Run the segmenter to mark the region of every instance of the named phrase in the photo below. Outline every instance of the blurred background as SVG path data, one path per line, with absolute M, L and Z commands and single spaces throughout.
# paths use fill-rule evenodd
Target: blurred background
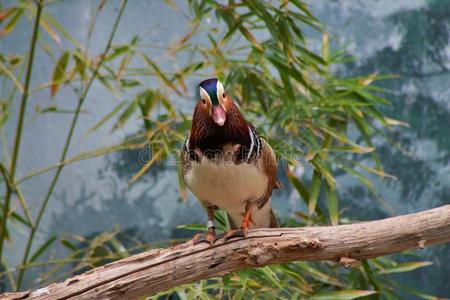
M 21 141 L 14 178 L 21 192 L 11 192 L 10 209 L 16 213 L 8 217 L 3 248 L 2 291 L 35 287 L 156 245 L 165 245 L 191 237 L 206 219 L 205 212 L 179 181 L 176 151 L 188 134 L 190 115 L 196 103 L 198 82 L 207 77 L 220 76 L 225 83 L 225 89 L 240 102 L 246 114 L 278 149 L 289 147 L 276 140 L 277 131 L 290 138 L 294 133 L 300 138 L 288 142 L 299 157 L 283 157 L 279 172 L 286 189 L 273 193 L 275 210 L 285 226 L 355 222 L 420 211 L 449 203 L 450 199 L 450 62 L 450 0 L 346 1 L 262 1 L 261 7 L 250 1 L 208 1 L 133 1 L 45 0 L 35 50 Z M 379 291 L 373 297 L 406 299 L 450 297 L 450 247 L 443 245 L 373 261 L 354 271 L 341 270 L 330 265 L 308 264 L 269 268 L 263 273 L 238 274 L 229 278 L 236 289 L 246 287 L 252 297 L 268 297 L 265 288 L 272 294 L 281 282 L 294 280 L 299 287 L 279 292 L 281 296 L 301 298 L 344 290 Z M 2 195 L 7 194 L 5 180 L 9 175 L 30 50 L 38 8 L 33 1 L 0 1 L 0 49 L 1 151 L 5 175 L 0 190 Z M 266 18 L 271 18 L 272 10 L 280 10 L 280 17 L 298 24 L 302 33 L 295 32 L 294 25 L 274 19 L 279 35 L 275 37 Z M 267 107 L 293 108 L 301 116 L 280 121 Z M 77 119 L 60 176 L 57 168 L 75 115 Z M 300 60 L 282 68 L 276 59 L 290 58 L 289 46 Z M 265 287 L 255 287 L 245 282 L 248 276 L 268 281 Z M 375 124 L 365 131 L 364 124 L 350 118 L 360 108 L 365 117 L 359 121 Z M 36 231 L 26 223 L 39 217 L 40 209 L 43 215 Z M 335 145 L 337 154 L 322 155 L 320 150 Z M 57 180 L 46 206 L 42 207 L 56 174 Z M 342 91 L 359 92 L 337 103 Z M 321 162 L 328 164 L 333 184 L 321 168 Z M 189 289 L 178 289 L 170 295 L 189 295 Z M 210 296 L 217 296 L 217 290 L 203 286 Z M 288 270 L 297 272 L 302 278 L 289 277 Z M 258 60 L 262 60 L 261 69 L 252 73 Z M 295 124 L 311 124 L 295 132 Z M 278 90 L 289 91 L 291 85 L 295 91 L 285 96 Z M 359 162 L 372 168 L 356 170 Z M 355 163 L 339 168 L 344 159 Z M 267 74 L 267 83 L 256 75 Z M 76 110 L 81 98 L 83 103 L 77 114 Z M 328 207 L 340 203 L 334 211 Z M 6 202 L 2 196 L 2 211 Z

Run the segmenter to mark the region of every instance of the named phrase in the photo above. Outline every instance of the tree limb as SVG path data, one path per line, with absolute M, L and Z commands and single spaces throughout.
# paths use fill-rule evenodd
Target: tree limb
M 166 249 L 155 249 L 114 262 L 68 279 L 64 282 L 53 284 L 35 291 L 4 294 L 0 299 L 66 299 L 77 296 L 81 299 L 133 299 L 154 294 L 177 286 L 199 280 L 218 276 L 244 269 L 292 261 L 335 261 L 346 267 L 353 267 L 362 260 L 413 249 L 422 248 L 435 244 L 450 242 L 450 204 L 441 207 L 413 214 L 389 218 L 382 220 L 335 226 L 269 229 L 259 229 L 251 230 L 247 238 L 231 240 L 225 243 L 218 241 L 212 248 L 207 244 L 193 245 L 189 242 Z

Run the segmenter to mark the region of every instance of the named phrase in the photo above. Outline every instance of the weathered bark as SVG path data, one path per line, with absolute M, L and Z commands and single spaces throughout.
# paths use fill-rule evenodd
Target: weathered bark
M 300 260 L 307 261 L 335 261 L 347 267 L 355 266 L 361 260 L 428 246 L 435 244 L 450 242 L 450 205 L 440 207 L 414 214 L 388 218 L 383 220 L 335 226 L 251 230 L 246 239 L 234 239 L 224 243 L 220 241 L 212 247 L 206 244 L 193 245 L 189 242 L 166 249 L 155 249 L 111 263 L 66 280 L 65 282 L 53 284 L 35 291 L 5 294 L 0 299 L 66 299 L 72 297 L 83 299 L 132 299 L 157 293 L 179 285 L 217 276 L 243 269 Z

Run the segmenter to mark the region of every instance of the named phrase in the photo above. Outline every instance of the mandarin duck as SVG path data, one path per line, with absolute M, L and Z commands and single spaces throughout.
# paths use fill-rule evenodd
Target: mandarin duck
M 181 152 L 182 172 L 185 184 L 198 199 L 207 212 L 208 219 L 207 224 L 208 232 L 204 234 L 197 234 L 193 239 L 194 244 L 203 241 L 208 242 L 212 245 L 218 238 L 215 232 L 214 217 L 214 210 L 219 209 L 224 210 L 227 214 L 231 230 L 223 236 L 225 240 L 232 237 L 245 237 L 250 228 L 263 227 L 279 227 L 271 206 L 272 189 L 282 187 L 276 176 L 277 166 L 276 157 L 271 147 L 266 141 L 259 137 L 254 127 L 243 118 L 238 107 L 224 90 L 222 83 L 216 77 L 202 81 L 199 85 L 201 99 L 197 103 L 193 114 L 191 130 Z

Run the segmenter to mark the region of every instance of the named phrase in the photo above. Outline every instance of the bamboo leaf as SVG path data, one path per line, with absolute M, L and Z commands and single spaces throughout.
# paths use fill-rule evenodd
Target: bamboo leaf
M 373 147 L 364 147 L 356 144 L 347 137 L 344 135 L 327 126 L 322 126 L 321 128 L 322 130 L 336 139 L 341 142 L 349 145 L 357 149 L 358 153 L 368 153 L 373 152 L 375 148 Z
M 19 81 L 13 73 L 5 66 L 1 60 L 0 61 L 0 74 L 3 73 L 8 77 L 9 77 L 20 92 L 21 93 L 23 93 L 23 87 Z
M 335 186 L 331 186 L 327 183 L 324 187 L 327 200 L 327 206 L 329 213 L 330 219 L 332 223 L 332 225 L 338 225 L 339 223 L 339 214 L 338 205 L 337 192 Z
M 134 175 L 130 181 L 130 185 L 131 184 L 135 182 L 156 162 L 161 156 L 164 150 L 165 149 L 159 149 L 148 162 Z
M 242 300 L 244 297 L 245 290 L 244 288 L 242 289 L 238 289 L 236 293 L 233 296 L 231 300 Z
M 61 56 L 57 63 L 53 72 L 51 89 L 51 97 L 54 97 L 56 94 L 62 81 L 65 79 L 65 73 L 70 57 L 70 53 L 66 50 Z
M 115 237 L 112 237 L 110 241 L 111 244 L 114 249 L 114 253 L 119 257 L 122 258 L 126 257 L 130 255 L 129 253 L 122 243 Z
M 319 159 L 317 155 L 311 162 L 317 172 L 319 172 L 321 176 L 325 179 L 330 186 L 335 186 L 336 182 L 334 176 L 332 175 L 330 167 L 327 164 L 326 156 L 325 155 L 324 160 Z
M 329 35 L 326 33 L 324 33 L 322 37 L 322 56 L 324 61 L 327 62 L 329 59 Z
M 37 259 L 43 254 L 44 254 L 47 249 L 57 240 L 57 236 L 53 236 L 40 246 L 33 255 L 30 260 L 30 263 L 34 262 Z
M 362 261 L 363 270 L 368 278 L 369 281 L 372 285 L 377 291 L 381 291 L 383 290 L 383 286 L 375 275 L 369 263 L 369 261 Z
M 262 273 L 273 285 L 280 289 L 282 289 L 284 288 L 276 274 L 268 267 L 264 267 L 257 270 Z
M 184 35 L 178 42 L 176 42 L 174 47 L 175 49 L 179 49 L 196 33 L 198 28 L 201 23 L 200 20 L 195 20 L 188 26 L 191 28 L 189 32 Z
M 0 24 L 18 10 L 20 9 L 16 7 L 11 7 L 6 9 L 0 10 Z
M 76 39 L 72 37 L 60 23 L 49 14 L 45 12 L 42 14 L 44 19 L 49 23 L 49 27 L 51 24 L 56 30 L 60 32 L 62 36 L 72 43 L 75 47 L 80 49 L 84 49 L 83 44 L 79 43 Z
M 11 211 L 9 212 L 11 220 L 14 220 L 28 227 L 30 227 L 30 225 L 28 221 L 26 220 L 20 215 L 13 211 Z M 3 211 L 3 204 L 0 203 L 0 207 Z M 1 217 L 0 215 L 0 219 L 1 221 Z
M 186 186 L 184 180 L 181 168 L 182 168 L 181 164 L 179 164 L 179 166 L 177 169 L 178 184 L 180 197 L 183 202 L 186 203 L 188 199 L 188 191 Z
M 397 283 L 395 283 L 395 286 L 399 288 L 409 294 L 417 296 L 419 298 L 427 300 L 443 300 L 443 299 L 436 296 L 430 295 L 417 290 L 416 289 L 411 287 L 412 286 L 405 286 L 401 284 Z
M 264 50 L 263 46 L 259 43 L 258 42 L 251 32 L 244 26 L 242 25 L 238 26 L 239 30 L 248 41 L 257 49 L 262 52 Z
M 30 211 L 28 207 L 27 203 L 22 194 L 21 190 L 18 185 L 12 182 L 11 181 L 10 176 L 7 170 L 4 165 L 0 162 L 0 172 L 6 184 L 11 190 L 11 191 L 15 192 L 21 205 L 26 217 L 27 217 L 27 220 L 24 220 L 21 216 L 17 214 L 13 211 L 10 212 L 12 218 L 17 220 L 22 223 L 31 228 L 33 227 L 33 223 Z M 4 207 L 1 203 L 0 206 Z
M 278 70 L 281 76 L 282 74 L 289 75 L 298 82 L 305 88 L 309 91 L 316 95 L 316 96 L 321 97 L 321 95 L 307 82 L 302 74 L 296 68 L 289 64 L 288 64 L 278 57 L 274 56 L 269 57 L 269 59 L 272 63 Z
M 371 190 L 374 190 L 375 188 L 375 187 L 371 181 L 362 174 L 359 172 L 350 167 L 348 167 L 342 164 L 338 164 L 338 168 L 339 167 L 348 173 L 353 175 L 364 185 Z
M 171 103 L 167 98 L 160 99 L 161 103 L 167 111 L 170 117 L 175 117 L 176 113 L 174 109 L 172 104 Z
M 15 27 L 22 16 L 23 14 L 23 9 L 16 9 L 10 20 L 0 31 L 0 37 L 3 37 L 11 33 Z
M 289 170 L 287 172 L 287 176 L 289 180 L 294 186 L 299 194 L 303 199 L 305 201 L 306 205 L 308 205 L 311 197 L 307 189 L 299 179 Z
M 327 292 L 322 292 L 315 295 L 310 298 L 310 299 L 315 300 L 348 300 L 355 299 L 368 296 L 373 295 L 377 293 L 376 291 L 364 290 L 343 290 L 339 291 Z
M 144 55 L 142 56 L 145 62 L 155 71 L 157 75 L 161 80 L 164 83 L 174 91 L 178 96 L 182 96 L 182 94 L 173 83 L 172 81 L 167 78 L 167 77 L 161 70 L 156 63 L 151 60 L 151 59 Z
M 71 242 L 69 240 L 63 239 L 62 241 L 61 239 L 61 244 L 65 246 L 67 248 L 73 251 L 76 251 L 77 249 L 77 247 Z
M 392 267 L 388 268 L 386 268 L 378 272 L 378 274 L 388 274 L 399 273 L 408 272 L 421 268 L 429 266 L 433 264 L 433 262 L 429 261 L 423 261 L 419 262 L 412 262 L 400 263 Z
M 112 132 L 113 132 L 119 128 L 122 128 L 124 125 L 130 118 L 137 109 L 138 107 L 138 102 L 135 100 L 133 100 L 127 107 L 120 116 L 117 122 L 113 127 L 111 131 Z
M 61 39 L 54 29 L 51 26 L 47 21 L 45 18 L 45 15 L 43 19 L 42 17 L 40 20 L 40 24 L 44 29 L 56 43 L 60 46 L 61 46 Z
M 75 66 L 73 72 L 73 74 L 71 74 L 71 79 L 77 72 L 80 76 L 81 80 L 84 80 L 86 77 L 86 66 L 90 64 L 85 60 L 87 60 L 79 51 L 75 51 L 73 54 L 73 58 L 75 62 Z
M 227 229 L 228 219 L 226 211 L 216 210 L 214 214 L 214 217 L 216 221 L 216 229 L 220 231 L 226 231 Z
M 382 170 L 378 170 L 365 165 L 357 162 L 352 161 L 355 165 L 368 172 L 379 176 L 382 178 L 386 177 L 390 178 L 394 180 L 397 180 L 397 177 L 391 174 L 387 173 L 386 173 Z
M 146 130 L 151 130 L 150 116 L 157 104 L 162 99 L 162 95 L 157 91 L 147 90 L 137 95 L 137 97 L 142 116 Z
M 197 231 L 202 231 L 206 230 L 206 226 L 202 224 L 185 224 L 181 225 L 178 225 L 177 228 L 181 229 L 185 229 Z
M 312 215 L 316 210 L 317 201 L 319 194 L 321 186 L 321 182 L 322 182 L 320 173 L 319 172 L 315 170 L 313 174 L 311 186 L 311 192 L 310 197 L 308 202 L 309 214 Z
M 394 126 L 401 126 L 409 128 L 410 127 L 409 123 L 401 121 L 386 117 L 384 117 L 384 121 L 385 120 L 387 124 Z
M 120 45 L 122 46 L 118 46 L 114 47 L 112 53 L 104 59 L 105 62 L 113 60 L 118 57 L 127 53 L 131 51 L 132 48 L 128 45 Z
M 5 240 L 7 241 L 11 241 L 11 237 L 9 231 L 8 224 L 7 220 L 8 222 L 8 215 L 7 218 L 5 222 L 4 237 Z M 0 215 L 0 222 L 3 223 L 3 217 L 4 216 Z
M 88 135 L 100 128 L 103 125 L 121 110 L 127 103 L 126 101 L 119 103 L 116 107 L 105 116 L 96 124 L 90 129 L 89 128 L 88 132 L 85 134 Z
M 16 283 L 15 279 L 14 281 L 14 276 L 13 272 L 14 268 L 13 267 L 12 269 L 4 259 L 0 264 L 0 269 L 5 271 L 1 272 L 3 273 L 0 273 L 0 276 L 2 276 L 5 274 L 9 281 L 12 290 L 17 290 Z
M 339 282 L 337 278 L 327 274 L 313 267 L 310 263 L 304 262 L 299 262 L 294 265 L 300 268 L 300 272 L 302 272 L 302 274 L 306 274 L 323 283 L 334 286 L 341 287 L 343 286 L 343 284 Z
M 365 121 L 362 116 L 358 112 L 356 109 L 352 109 L 351 112 L 352 114 L 352 118 L 356 125 L 359 131 L 363 137 L 365 141 L 369 147 L 374 147 L 369 129 Z M 381 171 L 382 173 L 382 167 L 381 160 L 375 150 L 373 153 L 372 151 L 372 158 L 376 164 L 377 169 Z
M 222 277 L 223 285 L 226 289 L 227 288 L 230 286 L 231 279 L 231 275 L 229 274 L 227 274 Z

